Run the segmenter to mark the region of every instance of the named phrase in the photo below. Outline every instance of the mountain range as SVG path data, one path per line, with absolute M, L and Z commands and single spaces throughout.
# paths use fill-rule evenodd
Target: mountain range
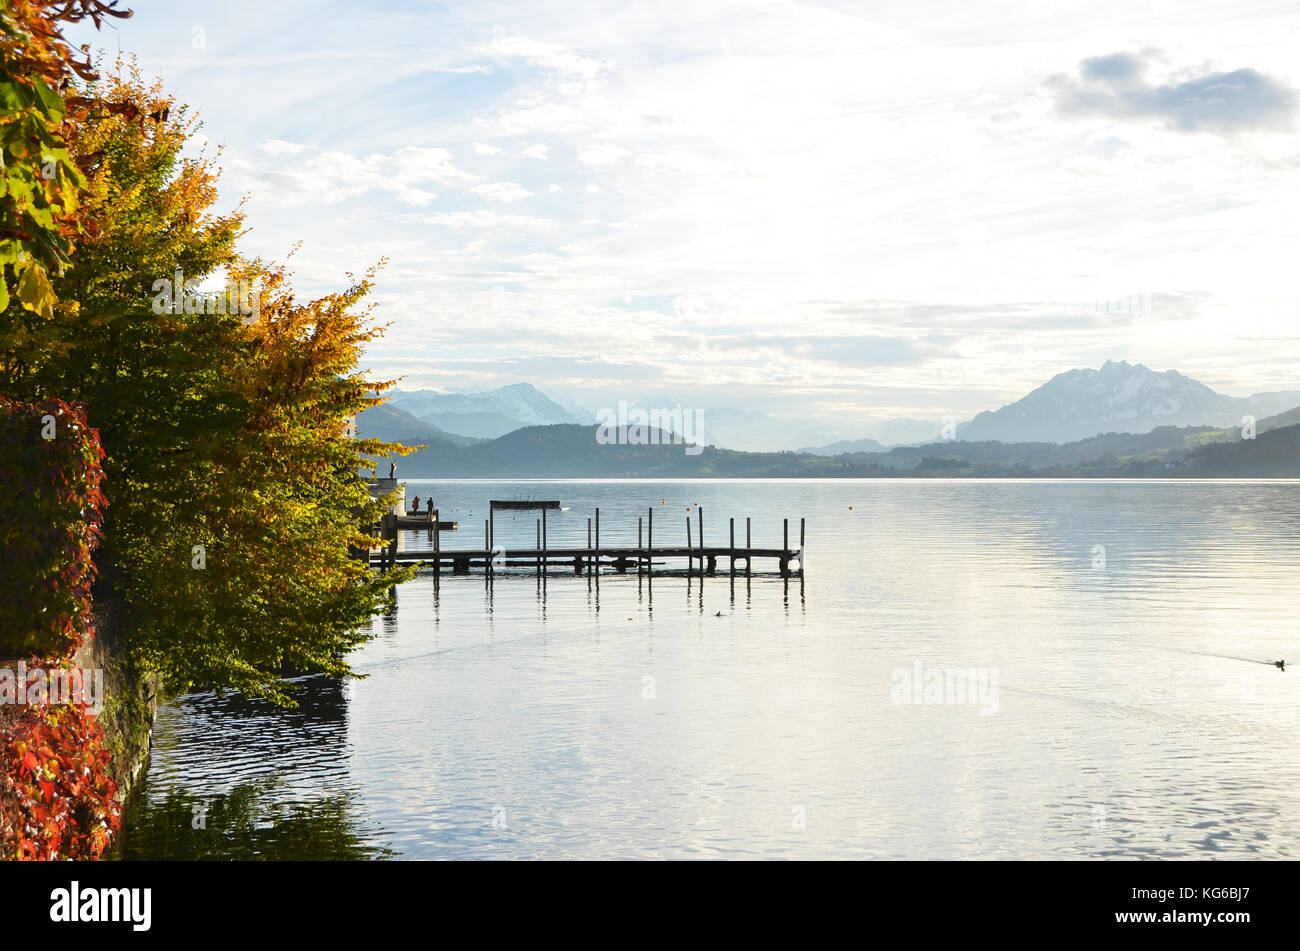
M 470 394 L 445 394 L 430 390 L 410 391 L 395 390 L 388 404 L 448 434 L 477 438 L 495 438 L 526 426 L 580 423 L 587 422 L 552 400 L 529 383 L 520 383 L 485 392 Z
M 1160 427 L 1146 434 L 1112 433 L 1064 444 L 1044 442 L 1019 443 L 947 441 L 912 447 L 895 447 L 885 452 L 825 456 L 790 452 L 754 453 L 708 447 L 698 455 L 688 455 L 680 445 L 603 445 L 596 437 L 598 427 L 567 424 L 527 427 L 495 439 L 458 445 L 442 435 L 429 434 L 424 448 L 398 462 L 399 475 L 406 478 L 602 478 L 797 477 L 846 478 L 883 477 L 1300 477 L 1300 408 L 1258 422 L 1255 438 L 1244 438 L 1240 428 Z M 386 438 L 381 429 L 371 425 L 361 436 Z M 409 427 L 409 415 L 395 417 Z
M 1109 360 L 1098 369 L 1074 369 L 1055 376 L 1019 400 L 956 425 L 955 438 L 966 443 L 990 442 L 1067 444 L 1107 433 L 1145 434 L 1161 427 L 1199 426 L 1217 428 L 1240 425 L 1245 415 L 1260 419 L 1300 406 L 1300 391 L 1271 392 L 1232 398 L 1176 371 L 1156 372 L 1141 364 Z M 598 411 L 572 403 L 560 404 L 530 384 L 520 383 L 480 393 L 442 393 L 430 390 L 394 391 L 386 403 L 363 412 L 358 422 L 363 430 L 383 431 L 393 441 L 464 446 L 480 440 L 491 440 L 528 427 L 564 425 L 592 426 Z M 944 425 L 938 420 L 898 419 L 863 424 L 858 433 L 835 438 L 833 430 L 780 419 L 758 411 L 723 406 L 703 409 L 703 444 L 750 452 L 797 451 L 822 457 L 882 452 L 891 447 L 941 443 Z M 625 400 L 629 406 L 647 410 L 691 409 L 665 396 Z M 616 412 L 619 400 L 602 407 Z
M 1243 416 L 1266 417 L 1300 405 L 1300 391 L 1263 393 L 1241 398 L 1226 396 L 1172 369 L 1159 374 L 1140 364 L 1108 360 L 1099 370 L 1077 369 L 1061 373 L 1019 400 L 997 410 L 981 412 L 971 420 L 956 427 L 957 438 L 967 441 L 995 440 L 1005 442 L 1043 441 L 1065 443 L 1109 432 L 1146 433 L 1160 426 L 1240 426 Z

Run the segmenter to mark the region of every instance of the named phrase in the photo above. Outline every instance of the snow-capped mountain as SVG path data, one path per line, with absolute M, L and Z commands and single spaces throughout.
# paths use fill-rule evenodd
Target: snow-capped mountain
M 1262 418 L 1300 405 L 1300 391 L 1266 393 L 1240 398 L 1226 396 L 1174 370 L 1156 372 L 1140 364 L 1109 360 L 1099 369 L 1076 369 L 1061 373 L 1019 400 L 997 410 L 982 412 L 956 429 L 958 439 L 967 441 L 1038 442 L 1065 443 L 1109 432 L 1146 433 L 1158 426 L 1210 425 L 1223 427 L 1238 425 L 1245 414 Z
M 480 438 L 494 438 L 526 426 L 586 422 L 552 400 L 530 384 L 519 383 L 480 393 L 451 394 L 428 390 L 392 392 L 391 404 L 449 433 Z

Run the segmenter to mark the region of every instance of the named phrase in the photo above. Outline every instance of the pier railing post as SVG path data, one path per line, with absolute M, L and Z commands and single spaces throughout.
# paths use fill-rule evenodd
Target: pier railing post
M 800 572 L 802 576 L 804 564 L 805 534 L 805 528 L 806 518 L 801 516 L 800 523 L 800 539 L 799 560 Z
M 747 578 L 751 574 L 752 558 L 751 527 L 751 517 L 746 517 L 746 574 Z
M 699 561 L 701 578 L 704 576 L 705 570 L 704 535 L 702 506 L 697 506 L 699 537 Z
M 687 568 L 688 578 L 691 574 L 693 569 L 693 556 L 691 553 L 693 549 L 691 530 L 691 521 L 688 514 L 686 517 L 686 542 L 688 564 Z
M 398 541 L 397 514 L 388 511 L 384 517 L 382 538 L 385 542 L 383 560 L 386 567 L 390 568 L 395 567 Z
M 788 577 L 789 555 L 789 518 L 783 519 L 783 553 L 780 560 L 781 574 Z

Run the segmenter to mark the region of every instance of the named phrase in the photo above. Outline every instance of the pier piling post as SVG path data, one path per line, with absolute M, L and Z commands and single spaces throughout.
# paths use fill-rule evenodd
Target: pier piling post
M 587 574 L 591 573 L 592 532 L 592 520 L 589 516 L 587 520 L 587 550 L 582 560 L 586 563 Z
M 699 560 L 701 576 L 703 576 L 705 571 L 704 548 L 704 539 L 703 516 L 702 506 L 697 506 L 700 556 Z
M 733 516 L 729 520 L 729 545 L 730 549 L 729 558 L 729 572 L 733 577 L 735 573 L 735 520 Z
M 652 558 L 653 542 L 653 507 L 648 507 L 647 526 L 646 568 L 648 574 L 652 574 L 653 566 Z
M 595 547 L 593 563 L 594 572 L 599 575 L 600 563 L 600 509 L 596 506 L 595 513 Z
M 541 521 L 539 517 L 536 523 L 536 532 L 535 559 L 536 571 L 539 578 L 541 573 L 541 561 L 540 557 L 541 541 Z
M 434 522 L 434 540 L 435 586 L 439 585 L 439 580 L 441 564 L 440 555 L 440 514 L 439 510 L 435 509 L 432 515 Z
M 780 563 L 782 577 L 788 577 L 789 553 L 789 542 L 788 538 L 789 532 L 789 518 L 783 519 L 783 552 Z
M 643 550 L 643 518 L 638 517 L 638 538 L 637 547 L 639 551 Z M 639 557 L 638 560 L 638 576 L 641 575 L 643 567 L 643 558 Z
M 752 559 L 751 528 L 751 518 L 746 516 L 746 577 L 750 576 Z
M 387 568 L 395 567 L 398 542 L 397 514 L 390 512 L 385 514 L 384 519 L 383 539 L 387 542 L 384 551 L 384 561 Z
M 693 569 L 693 557 L 691 553 L 693 547 L 692 543 L 691 528 L 691 521 L 688 514 L 686 517 L 686 543 L 688 561 L 687 572 L 689 578 Z
M 546 509 L 543 507 L 541 520 L 542 530 L 542 551 L 541 555 L 542 571 L 544 574 L 548 568 L 547 551 L 547 526 Z

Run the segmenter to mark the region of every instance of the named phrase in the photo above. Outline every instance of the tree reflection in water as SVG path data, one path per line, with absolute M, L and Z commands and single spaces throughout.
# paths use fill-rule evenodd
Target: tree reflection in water
M 274 781 L 239 785 L 229 793 L 205 798 L 171 790 L 159 801 L 143 795 L 135 798 L 126 813 L 123 834 L 109 858 L 119 860 L 368 860 L 392 857 L 392 851 L 374 842 L 373 830 L 363 830 L 355 817 L 351 797 L 333 796 L 307 803 L 285 803 L 280 783 Z

